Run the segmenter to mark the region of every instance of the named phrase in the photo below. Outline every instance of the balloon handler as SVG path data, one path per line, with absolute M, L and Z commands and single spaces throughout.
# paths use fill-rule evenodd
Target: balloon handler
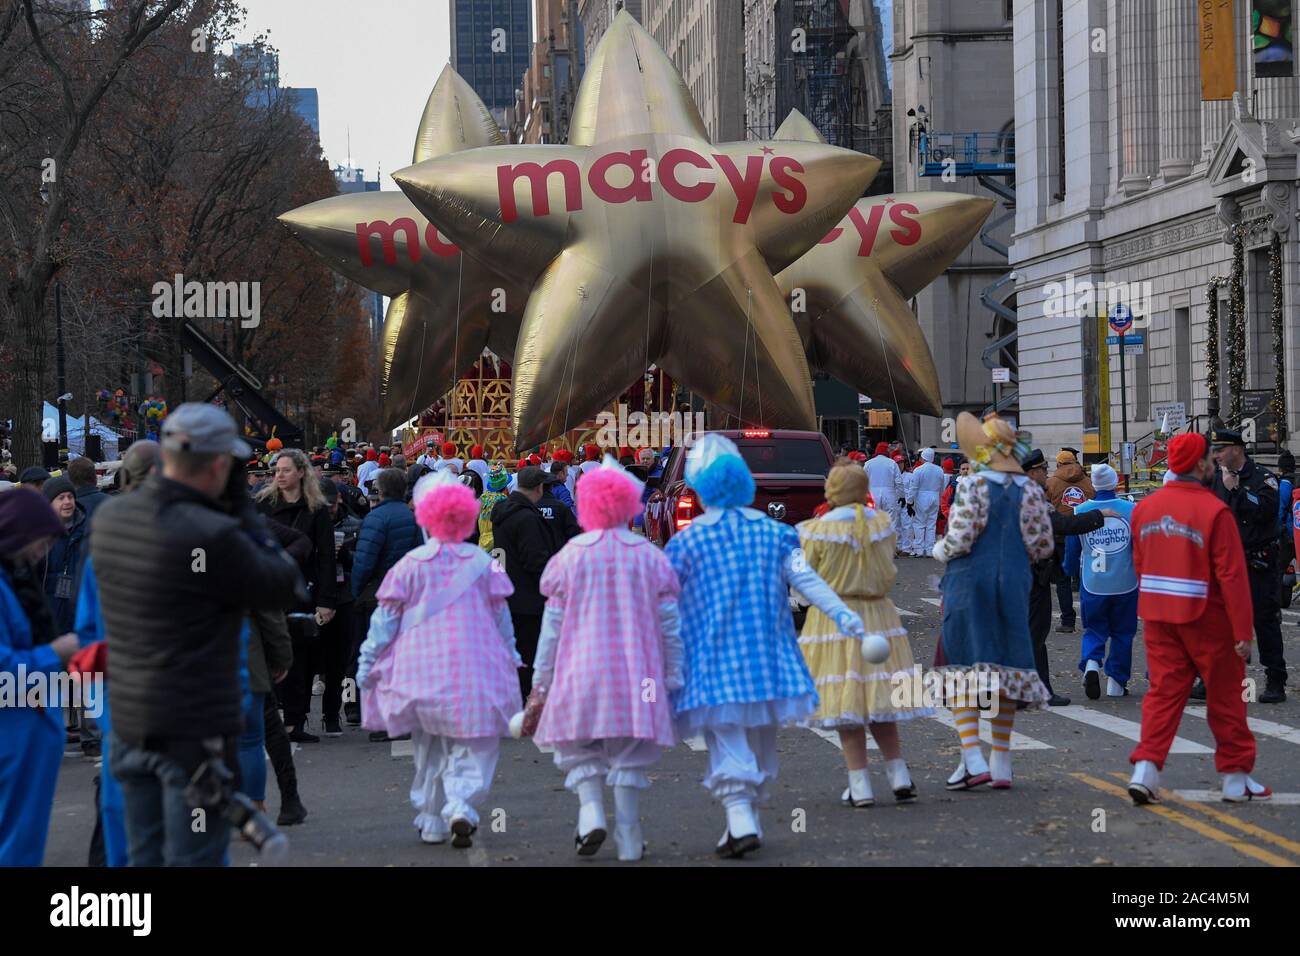
M 1245 666 L 1251 650 L 1253 614 L 1243 546 L 1233 514 L 1209 487 L 1215 473 L 1208 441 L 1198 433 L 1176 435 L 1168 444 L 1168 465 L 1175 478 L 1135 506 L 1132 525 L 1133 557 L 1139 582 L 1138 613 L 1143 621 L 1150 687 L 1142 703 L 1141 740 L 1129 758 L 1135 769 L 1128 790 L 1135 804 L 1158 803 L 1159 776 L 1173 742 L 1196 675 L 1200 674 L 1206 689 L 1207 720 L 1216 742 L 1215 767 L 1223 776 L 1222 799 L 1231 803 L 1269 799 L 1272 790 L 1251 778 L 1257 747 L 1247 722 L 1244 688 Z

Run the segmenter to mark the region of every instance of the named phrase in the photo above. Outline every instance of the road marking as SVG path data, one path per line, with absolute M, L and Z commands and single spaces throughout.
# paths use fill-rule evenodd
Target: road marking
M 915 616 L 920 616 L 917 612 L 896 606 L 897 613 L 902 617 Z
M 707 751 L 707 746 L 702 735 L 697 735 L 692 737 L 683 739 L 683 743 L 691 750 L 697 752 L 703 752 Z
M 1300 855 L 1300 843 L 1281 836 L 1263 828 L 1217 809 L 1202 805 L 1205 801 L 1192 801 L 1181 797 L 1179 791 L 1166 792 L 1166 798 L 1184 806 L 1205 814 L 1225 825 L 1249 834 L 1290 853 Z M 1115 773 L 1111 775 L 1125 780 L 1125 774 Z
M 414 743 L 410 738 L 405 740 L 392 740 L 390 749 L 391 757 L 395 759 L 414 756 Z
M 1054 746 L 1037 740 L 1013 730 L 1011 738 L 1011 750 L 1040 750 L 1055 749 Z M 931 718 L 956 731 L 955 721 L 950 712 L 946 710 L 942 710 Z M 983 716 L 980 722 L 980 735 L 982 742 L 992 744 L 991 727 Z
M 832 730 L 816 727 L 809 727 L 808 729 L 815 734 L 830 743 L 838 749 L 842 750 L 842 745 L 838 733 Z M 866 734 L 866 745 L 869 750 L 879 750 L 879 746 L 869 732 Z
M 922 597 L 921 600 L 936 607 L 941 607 L 941 598 L 936 598 Z
M 1257 734 L 1300 745 L 1300 730 L 1282 724 L 1259 718 L 1248 717 L 1248 725 L 1251 731 Z M 1207 708 L 1189 706 L 1184 709 L 1184 713 L 1203 719 L 1207 719 Z
M 1222 790 L 1190 790 L 1175 790 L 1171 792 L 1184 800 L 1196 803 L 1218 803 L 1222 801 Z M 1300 793 L 1275 793 L 1268 801 L 1261 801 L 1262 805 L 1300 806 Z
M 1132 805 L 1130 796 L 1125 789 L 1087 774 L 1075 772 L 1071 776 L 1099 790 L 1121 798 L 1138 810 L 1150 812 L 1217 842 L 1221 843 L 1242 854 L 1274 867 L 1292 867 L 1297 865 L 1291 861 L 1267 851 L 1230 834 L 1162 804 Z
M 1121 718 L 1115 715 L 1090 709 L 1081 705 L 1074 704 L 1066 707 L 1048 709 L 1046 713 L 1089 725 L 1136 742 L 1141 738 L 1141 725 L 1137 722 Z M 1198 743 L 1176 736 L 1169 753 L 1194 754 L 1213 754 L 1213 749 Z

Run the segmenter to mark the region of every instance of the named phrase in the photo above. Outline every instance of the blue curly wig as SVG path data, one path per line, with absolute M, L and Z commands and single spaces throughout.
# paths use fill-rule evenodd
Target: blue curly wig
M 739 455 L 723 454 L 698 472 L 689 483 L 707 508 L 727 508 L 747 506 L 753 502 L 756 490 L 754 480 L 746 463 Z

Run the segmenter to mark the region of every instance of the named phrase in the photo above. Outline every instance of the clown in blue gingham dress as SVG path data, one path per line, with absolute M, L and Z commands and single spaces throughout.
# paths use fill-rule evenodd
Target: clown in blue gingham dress
M 797 531 L 750 508 L 727 508 L 713 521 L 702 518 L 671 539 L 665 552 L 682 583 L 680 602 L 681 630 L 686 650 L 686 686 L 671 695 L 680 733 L 687 737 L 705 728 L 722 725 L 749 727 L 784 724 L 804 719 L 817 708 L 818 699 L 814 683 L 798 645 L 788 600 L 787 564 L 800 547 Z

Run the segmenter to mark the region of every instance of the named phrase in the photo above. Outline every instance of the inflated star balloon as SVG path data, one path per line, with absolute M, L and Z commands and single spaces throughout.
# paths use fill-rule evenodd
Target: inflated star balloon
M 508 271 L 531 289 L 515 354 L 512 414 L 517 447 L 529 447 L 588 419 L 640 378 L 651 363 L 746 423 L 814 429 L 811 377 L 802 342 L 774 276 L 809 250 L 845 215 L 879 169 L 878 159 L 819 143 L 784 141 L 713 144 L 677 70 L 652 38 L 626 11 L 621 11 L 594 52 L 578 92 L 569 145 L 492 146 L 445 155 L 400 171 L 393 177 L 412 200 L 458 246 L 498 271 Z
M 971 241 L 994 207 L 994 200 L 957 193 L 930 191 L 860 199 L 844 219 L 812 250 L 778 275 L 777 282 L 788 299 L 811 365 L 866 394 L 891 402 L 901 409 L 937 416 L 942 415 L 942 398 L 929 345 L 907 301 L 942 274 Z M 824 141 L 814 126 L 796 110 L 779 128 L 775 138 L 815 142 Z
M 347 193 L 300 207 L 278 217 L 292 233 L 337 272 L 367 288 L 391 297 L 383 332 L 381 386 L 384 424 L 395 427 L 446 394 L 486 348 L 511 360 L 528 291 L 464 255 L 417 211 L 403 194 L 395 192 Z M 417 133 L 413 157 L 415 162 L 467 149 L 504 143 L 496 123 L 472 88 L 449 66 L 443 70 L 430 94 Z

